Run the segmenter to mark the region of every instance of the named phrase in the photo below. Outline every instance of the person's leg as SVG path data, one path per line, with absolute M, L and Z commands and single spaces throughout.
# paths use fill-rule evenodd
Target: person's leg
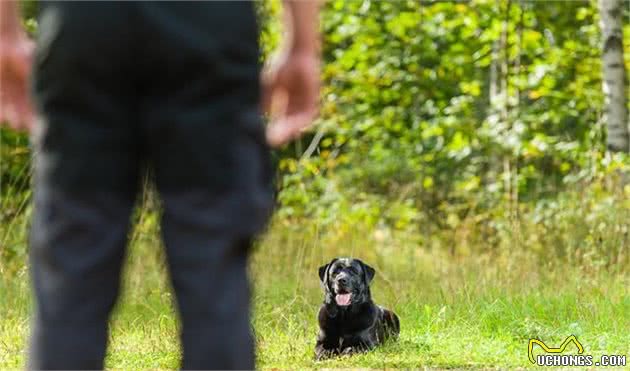
M 161 40 L 160 44 L 146 44 L 147 84 L 153 88 L 144 96 L 143 129 L 149 139 L 149 154 L 154 166 L 157 185 L 164 204 L 162 229 L 172 281 L 182 322 L 183 369 L 250 369 L 254 367 L 254 346 L 249 317 L 249 287 L 246 269 L 251 240 L 266 222 L 271 206 L 271 175 L 261 119 L 259 113 L 259 59 L 255 19 L 252 4 L 240 2 L 208 2 L 204 3 L 138 3 L 147 16 L 147 33 Z
M 253 237 L 265 224 L 271 208 L 271 195 L 266 156 L 260 141 L 252 140 L 246 132 L 223 139 L 230 145 L 223 148 L 229 161 L 218 168 L 198 168 L 193 164 L 208 157 L 208 163 L 217 162 L 210 155 L 216 148 L 209 149 L 203 142 L 212 142 L 212 130 L 196 130 L 195 121 L 184 115 L 178 123 L 177 137 L 184 139 L 179 144 L 199 152 L 200 159 L 187 157 L 187 149 L 170 155 L 180 160 L 181 168 L 171 169 L 162 162 L 156 162 L 155 168 L 159 191 L 164 205 L 162 229 L 172 281 L 182 322 L 183 369 L 254 369 L 254 347 L 250 326 L 249 284 L 247 278 L 247 261 Z M 188 170 L 188 181 L 177 184 L 178 178 L 167 175 Z M 237 125 L 240 112 L 224 118 Z M 232 185 L 232 189 L 225 190 L 220 184 L 226 182 Z
M 225 143 L 218 146 L 211 145 L 217 140 L 212 128 L 214 123 L 201 115 L 199 119 L 193 118 L 182 109 L 182 115 L 162 116 L 167 120 L 173 120 L 173 135 L 155 141 L 162 146 L 154 157 L 157 183 L 163 202 L 162 232 L 166 248 L 168 262 L 182 323 L 183 369 L 254 369 L 254 347 L 250 326 L 249 284 L 247 278 L 247 261 L 253 237 L 264 226 L 270 213 L 272 197 L 267 155 L 263 142 L 262 126 L 258 135 L 242 128 L 241 132 L 230 133 L 222 138 Z M 261 125 L 258 117 L 245 105 L 242 110 L 236 109 L 231 113 L 218 115 L 219 119 L 239 127 L 245 121 L 251 120 L 248 125 Z M 214 151 L 223 151 L 220 156 L 214 156 Z M 207 117 L 214 117 L 210 109 Z
M 130 102 L 124 67 L 124 13 L 111 4 L 45 3 L 41 15 L 39 44 L 36 54 L 34 88 L 36 106 L 41 116 L 35 135 L 35 175 L 34 212 L 30 238 L 30 266 L 35 296 L 35 302 L 28 367 L 32 369 L 102 369 L 106 346 L 108 317 L 117 297 L 129 219 L 138 183 L 138 144 L 129 110 Z M 110 29 L 103 33 L 104 24 Z
M 172 169 L 156 164 L 158 186 L 164 205 L 162 229 L 172 281 L 182 322 L 183 369 L 254 369 L 254 344 L 250 327 L 250 292 L 247 274 L 247 265 L 252 239 L 265 223 L 269 214 L 271 205 L 271 194 L 265 155 L 257 141 L 251 141 L 248 134 L 243 133 L 232 138 L 224 138 L 233 148 L 224 148 L 230 161 L 223 170 L 209 168 L 204 170 L 191 166 L 195 161 L 188 161 L 186 156 L 172 155 L 179 158 L 183 167 L 194 173 L 199 171 L 200 176 L 194 181 L 178 184 L 163 180 Z M 194 124 L 187 119 L 182 121 L 178 136 L 189 138 L 180 144 L 195 148 L 203 155 L 204 150 L 203 139 L 211 137 L 211 131 L 195 130 L 193 124 L 189 132 L 184 123 Z M 232 184 L 233 190 L 224 190 L 208 179 L 212 179 L 209 173 L 213 173 L 217 183 L 227 182 Z M 235 113 L 232 123 L 238 123 L 239 113 Z
M 111 192 L 90 192 L 79 194 L 68 192 L 41 181 L 37 186 L 34 218 L 31 234 L 31 252 L 30 257 L 31 273 L 36 299 L 28 367 L 32 369 L 102 369 L 106 346 L 108 317 L 118 295 L 120 269 L 123 261 L 128 219 L 132 203 L 130 198 Z
M 250 326 L 250 290 L 247 275 L 247 261 L 251 240 L 233 233 L 218 231 L 202 221 L 192 221 L 190 217 L 193 210 L 201 211 L 194 198 L 183 196 L 165 196 L 165 203 L 175 206 L 166 208 L 163 223 L 163 234 L 167 249 L 167 253 L 173 286 L 177 295 L 178 306 L 182 321 L 181 339 L 183 348 L 183 369 L 254 369 L 254 343 Z M 180 210 L 189 216 L 180 218 L 177 214 Z

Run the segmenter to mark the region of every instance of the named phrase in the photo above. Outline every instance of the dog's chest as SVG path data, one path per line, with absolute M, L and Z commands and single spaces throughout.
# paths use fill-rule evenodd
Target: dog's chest
M 338 324 L 339 336 L 339 346 L 342 348 L 350 346 L 355 346 L 364 343 L 368 338 L 371 342 L 377 336 L 374 325 L 376 318 L 370 315 L 367 315 L 350 318 L 347 317 L 343 319 L 339 318 L 341 320 Z
M 339 338 L 339 347 L 343 349 L 343 348 L 347 347 L 356 346 L 362 343 L 363 337 L 361 333 L 356 333 L 352 334 L 348 334 L 344 335 Z

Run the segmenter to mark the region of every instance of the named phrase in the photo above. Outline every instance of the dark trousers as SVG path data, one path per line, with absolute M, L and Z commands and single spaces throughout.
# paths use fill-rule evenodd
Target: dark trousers
M 36 149 L 34 211 L 30 240 L 30 264 L 36 299 L 28 367 L 38 369 L 102 369 L 107 339 L 107 320 L 118 296 L 130 215 L 145 168 L 150 164 L 163 205 L 161 230 L 166 248 L 168 265 L 182 322 L 183 368 L 253 369 L 254 348 L 249 319 L 249 286 L 245 268 L 252 238 L 264 226 L 271 208 L 271 173 L 259 111 L 259 57 L 255 16 L 251 2 L 114 2 L 42 2 L 34 74 L 34 96 L 41 118 L 34 139 Z

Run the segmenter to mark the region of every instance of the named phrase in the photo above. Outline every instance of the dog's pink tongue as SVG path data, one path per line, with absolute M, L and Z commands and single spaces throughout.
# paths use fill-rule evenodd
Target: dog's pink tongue
M 348 294 L 337 294 L 335 298 L 338 305 L 342 306 L 346 306 L 350 305 L 351 297 L 352 294 L 350 293 L 346 293 Z

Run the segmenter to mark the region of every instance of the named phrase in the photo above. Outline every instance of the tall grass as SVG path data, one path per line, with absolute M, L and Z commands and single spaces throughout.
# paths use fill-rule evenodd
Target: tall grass
M 630 299 L 627 289 L 630 279 L 626 273 L 576 265 L 560 261 L 546 260 L 526 249 L 493 251 L 455 256 L 446 251 L 418 245 L 417 240 L 405 234 L 392 236 L 384 240 L 370 230 L 355 230 L 342 235 L 322 233 L 315 227 L 289 231 L 287 227 L 274 225 L 253 259 L 253 271 L 257 284 L 255 325 L 259 343 L 259 361 L 262 366 L 279 367 L 305 366 L 310 367 L 417 367 L 423 365 L 446 367 L 480 366 L 487 367 L 501 366 L 506 367 L 527 366 L 527 341 L 534 336 L 558 345 L 567 335 L 576 334 L 591 353 L 606 352 L 627 354 L 630 349 L 629 319 Z M 401 316 L 402 328 L 400 341 L 366 355 L 321 363 L 312 362 L 313 346 L 317 329 L 315 315 L 322 296 L 316 267 L 332 257 L 350 255 L 362 258 L 377 268 L 373 292 L 376 301 L 395 310 Z
M 627 190 L 597 191 L 597 186 L 584 192 L 566 193 L 544 209 L 523 206 L 517 219 L 494 216 L 494 241 L 483 242 L 489 231 L 486 218 L 463 220 L 456 228 L 427 235 L 362 224 L 343 214 L 332 224 L 320 225 L 317 220 L 293 220 L 277 216 L 255 246 L 251 262 L 251 276 L 254 287 L 253 327 L 256 335 L 258 366 L 262 368 L 327 367 L 528 367 L 527 341 L 535 336 L 550 344 L 559 344 L 570 333 L 577 336 L 589 354 L 630 354 L 630 276 L 627 268 L 629 211 Z M 144 197 L 135 217 L 135 228 L 131 234 L 122 295 L 113 318 L 107 366 L 111 368 L 177 368 L 180 357 L 177 338 L 178 327 L 159 237 L 158 214 L 151 198 Z M 322 297 L 317 268 L 336 256 L 353 256 L 363 259 L 377 269 L 372 292 L 376 302 L 395 310 L 401 318 L 402 328 L 400 339 L 367 354 L 321 362 L 313 361 L 313 349 L 317 332 L 316 313 Z M 18 368 L 24 365 L 31 300 L 27 272 L 25 238 L 29 209 L 25 208 L 0 224 L 0 368 Z M 2 200 L 3 205 L 28 205 L 26 194 L 23 199 Z

